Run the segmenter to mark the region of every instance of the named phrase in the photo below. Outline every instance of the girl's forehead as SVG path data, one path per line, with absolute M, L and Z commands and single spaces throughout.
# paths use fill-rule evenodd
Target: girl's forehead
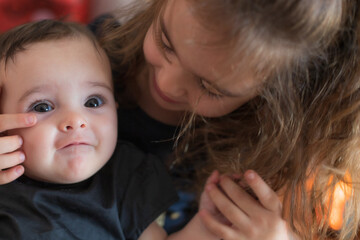
M 179 33 L 178 35 L 186 34 L 186 41 L 190 44 L 195 43 L 195 44 L 207 46 L 216 45 L 220 43 L 224 44 L 222 28 L 216 27 L 211 27 L 211 24 L 203 24 L 203 21 L 201 21 L 197 9 L 193 7 L 191 1 L 178 1 L 170 0 L 166 5 L 163 14 L 163 21 L 165 25 L 169 25 L 172 29 L 169 29 Z
M 159 19 L 163 28 L 173 47 L 177 57 L 182 66 L 197 76 L 213 82 L 225 82 L 222 84 L 229 85 L 234 84 L 238 79 L 239 74 L 238 69 L 243 69 L 242 76 L 247 79 L 251 78 L 252 74 L 249 67 L 246 66 L 246 61 L 241 60 L 241 54 L 234 52 L 234 46 L 221 34 L 221 30 L 217 31 L 211 28 L 208 28 L 201 23 L 196 16 L 196 11 L 192 8 L 191 1 L 182 1 L 170 0 L 166 6 L 163 14 Z

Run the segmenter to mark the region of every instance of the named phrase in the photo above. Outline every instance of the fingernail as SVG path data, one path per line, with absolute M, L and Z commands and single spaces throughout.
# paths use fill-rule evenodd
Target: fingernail
M 250 171 L 246 174 L 247 178 L 247 179 L 252 180 L 255 178 L 255 173 L 251 171 Z
M 207 192 L 208 191 L 211 191 L 214 187 L 212 184 L 208 184 L 206 187 Z
M 23 167 L 22 166 L 18 166 L 15 171 L 18 175 L 21 175 L 23 172 Z
M 29 125 L 34 123 L 35 121 L 35 117 L 31 115 L 29 116 L 27 116 L 26 119 L 26 123 L 29 124 Z
M 23 144 L 23 140 L 20 136 L 19 138 L 19 142 L 21 146 Z
M 20 153 L 20 159 L 22 163 L 25 159 L 25 157 L 24 153 Z

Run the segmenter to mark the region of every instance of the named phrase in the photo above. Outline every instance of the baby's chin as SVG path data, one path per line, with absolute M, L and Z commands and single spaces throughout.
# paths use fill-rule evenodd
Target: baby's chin
M 24 163 L 25 171 L 25 175 L 30 178 L 38 181 L 57 184 L 72 184 L 76 183 L 81 182 L 91 177 L 103 167 L 107 162 L 106 157 L 108 156 L 98 156 L 90 149 L 87 154 L 80 153 L 72 154 L 65 154 L 60 157 L 56 156 L 52 158 L 36 158 L 33 156 L 29 157 Z M 37 161 L 33 160 L 36 159 Z
M 73 173 L 66 172 L 68 173 L 63 172 L 59 174 L 60 173 L 55 173 L 46 175 L 42 174 L 41 175 L 30 171 L 27 171 L 25 167 L 25 176 L 34 180 L 47 183 L 56 184 L 73 184 L 82 182 L 92 177 L 99 169 L 97 169 L 92 171 L 88 171 L 72 172 Z

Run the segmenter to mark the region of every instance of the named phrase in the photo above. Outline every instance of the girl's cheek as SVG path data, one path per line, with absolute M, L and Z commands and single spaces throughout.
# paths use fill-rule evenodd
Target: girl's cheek
M 157 66 L 159 66 L 161 63 L 163 57 L 156 43 L 155 42 L 153 34 L 152 28 L 151 26 L 145 38 L 143 48 L 144 53 L 146 61 L 151 64 Z

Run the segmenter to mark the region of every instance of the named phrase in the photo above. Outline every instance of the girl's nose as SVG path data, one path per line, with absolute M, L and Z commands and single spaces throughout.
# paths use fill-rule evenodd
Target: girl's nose
M 161 70 L 158 75 L 156 80 L 156 84 L 157 84 L 159 89 L 167 96 L 174 99 L 175 100 L 183 100 L 187 92 L 187 88 L 186 81 L 187 78 L 185 74 L 180 71 L 175 71 L 171 69 L 166 70 L 164 68 L 162 72 Z
M 68 113 L 63 120 L 59 125 L 59 130 L 63 132 L 67 132 L 76 130 L 81 129 L 83 129 L 87 127 L 87 123 L 84 117 L 77 113 Z

